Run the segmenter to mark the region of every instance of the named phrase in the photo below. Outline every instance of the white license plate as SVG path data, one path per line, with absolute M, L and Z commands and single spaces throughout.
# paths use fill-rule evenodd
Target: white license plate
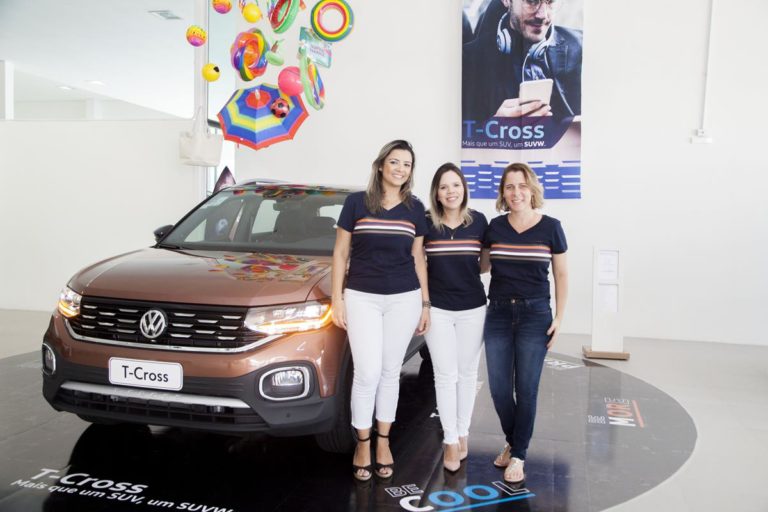
M 183 370 L 181 364 L 164 362 L 115 358 L 109 359 L 109 379 L 110 383 L 118 385 L 158 389 L 181 390 L 183 383 Z

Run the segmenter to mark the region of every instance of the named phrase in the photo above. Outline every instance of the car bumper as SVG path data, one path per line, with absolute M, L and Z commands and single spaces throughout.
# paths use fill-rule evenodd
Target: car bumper
M 55 314 L 44 337 L 44 344 L 55 354 L 56 372 L 43 372 L 43 396 L 55 409 L 95 418 L 117 421 L 181 427 L 220 432 L 260 432 L 278 436 L 293 436 L 327 432 L 333 427 L 338 407 L 343 406 L 336 390 L 341 388 L 336 376 L 345 374 L 341 369 L 347 359 L 344 339 L 333 328 L 280 339 L 251 353 L 233 354 L 192 354 L 161 350 L 150 351 L 79 341 L 69 336 L 63 318 Z M 180 391 L 174 391 L 115 385 L 110 382 L 108 364 L 109 357 L 179 363 L 184 369 L 183 386 Z M 307 390 L 305 397 L 280 401 L 269 400 L 260 393 L 259 386 L 262 377 L 275 369 L 285 367 L 298 367 L 305 370 Z M 295 358 L 285 356 L 294 353 Z

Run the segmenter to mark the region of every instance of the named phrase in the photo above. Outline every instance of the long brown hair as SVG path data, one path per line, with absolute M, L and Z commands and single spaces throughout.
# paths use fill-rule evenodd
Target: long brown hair
M 438 194 L 440 183 L 442 176 L 448 172 L 455 172 L 459 177 L 462 184 L 464 193 L 460 208 L 460 216 L 463 226 L 467 226 L 471 224 L 473 219 L 468 207 L 469 192 L 467 183 L 465 177 L 459 168 L 454 164 L 450 162 L 441 165 L 436 171 L 431 182 L 430 193 L 430 215 L 432 223 L 437 230 L 443 232 L 443 224 L 442 219 L 445 213 L 444 206 L 438 201 Z
M 382 209 L 382 202 L 384 194 L 381 169 L 384 162 L 391 152 L 395 150 L 404 150 L 409 152 L 412 159 L 411 170 L 408 179 L 400 188 L 400 200 L 410 209 L 412 206 L 412 194 L 413 174 L 415 169 L 416 159 L 414 151 L 410 143 L 404 140 L 394 140 L 384 145 L 381 149 L 377 157 L 372 164 L 372 170 L 365 196 L 365 203 L 368 210 L 373 213 L 379 213 Z

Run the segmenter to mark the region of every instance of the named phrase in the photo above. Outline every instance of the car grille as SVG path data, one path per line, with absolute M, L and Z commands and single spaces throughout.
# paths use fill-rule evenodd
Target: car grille
M 92 297 L 82 297 L 81 314 L 68 320 L 72 330 L 77 336 L 94 341 L 117 342 L 124 344 L 134 344 L 149 348 L 174 347 L 192 347 L 200 349 L 223 350 L 234 350 L 254 344 L 265 337 L 246 328 L 243 323 L 248 308 L 241 308 L 120 300 Z M 167 317 L 167 327 L 158 338 L 150 339 L 142 335 L 139 324 L 142 316 L 151 309 L 157 309 L 163 311 Z
M 237 425 L 253 427 L 266 426 L 264 420 L 251 409 L 178 403 L 174 403 L 136 398 L 115 397 L 93 392 L 89 392 L 60 388 L 53 403 L 78 409 L 81 414 L 87 414 L 89 410 L 96 413 L 108 413 L 112 415 L 128 415 L 136 419 L 145 418 L 149 424 L 153 420 L 160 422 L 180 422 L 217 424 L 224 425 Z

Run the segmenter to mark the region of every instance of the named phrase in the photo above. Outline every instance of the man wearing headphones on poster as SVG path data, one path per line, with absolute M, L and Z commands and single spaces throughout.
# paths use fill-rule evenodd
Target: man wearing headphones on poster
M 551 115 L 557 120 L 581 114 L 582 31 L 554 25 L 554 18 L 561 3 L 568 0 L 492 0 L 477 25 L 474 39 L 463 46 L 463 72 L 462 114 L 464 120 L 484 121 L 490 117 L 514 117 Z M 545 98 L 535 99 L 521 97 L 521 82 L 552 79 L 552 86 L 549 101 Z M 491 42 L 490 30 L 496 31 L 495 45 Z

